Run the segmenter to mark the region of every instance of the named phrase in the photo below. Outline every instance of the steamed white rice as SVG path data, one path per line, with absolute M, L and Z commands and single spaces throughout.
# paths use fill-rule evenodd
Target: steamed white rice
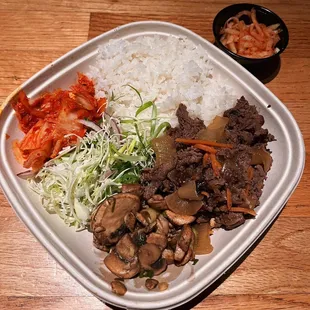
M 175 113 L 180 103 L 184 103 L 192 116 L 197 116 L 204 120 L 206 126 L 217 115 L 221 115 L 225 110 L 233 106 L 236 100 L 233 90 L 225 85 L 225 81 L 215 73 L 205 50 L 200 46 L 196 46 L 187 38 L 153 36 L 143 36 L 130 41 L 120 39 L 111 41 L 107 44 L 100 47 L 96 60 L 96 65 L 91 67 L 88 75 L 95 81 L 96 97 L 106 97 L 109 101 L 109 109 L 119 116 L 134 116 L 137 109 L 141 104 L 139 97 L 127 84 L 132 86 L 140 92 L 144 102 L 155 99 L 159 113 L 167 118 L 173 126 L 177 124 Z M 116 101 L 111 101 L 112 97 Z

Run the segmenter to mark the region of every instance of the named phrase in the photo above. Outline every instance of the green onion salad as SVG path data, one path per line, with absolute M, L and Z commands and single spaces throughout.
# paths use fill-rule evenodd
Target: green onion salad
M 154 153 L 150 145 L 151 140 L 162 134 L 171 125 L 158 117 L 154 101 L 143 102 L 141 98 L 141 106 L 137 110 L 135 116 L 131 118 L 127 117 L 117 118 L 104 113 L 100 125 L 84 120 L 83 124 L 91 128 L 82 139 L 80 137 L 76 146 L 64 150 L 55 158 L 46 163 L 33 179 L 29 179 L 31 188 L 41 197 L 43 206 L 50 214 L 57 214 L 68 226 L 74 226 L 78 231 L 88 227 L 89 222 L 92 211 L 104 200 L 115 193 L 119 192 L 122 184 L 138 183 L 142 169 L 154 166 Z M 148 109 L 152 109 L 151 117 L 142 119 L 141 114 Z M 141 97 L 138 91 L 131 86 Z

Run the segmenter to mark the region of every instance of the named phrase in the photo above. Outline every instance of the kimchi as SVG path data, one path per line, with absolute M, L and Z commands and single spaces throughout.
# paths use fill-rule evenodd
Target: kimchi
M 33 171 L 38 171 L 46 161 L 57 156 L 58 153 L 65 147 L 75 145 L 79 138 L 84 136 L 86 132 L 86 128 L 80 121 L 85 119 L 95 122 L 100 119 L 106 105 L 106 98 L 95 99 L 95 91 L 93 82 L 84 75 L 78 72 L 78 80 L 76 84 L 71 86 L 69 90 L 57 90 L 53 92 L 48 92 L 31 102 L 23 90 L 19 92 L 17 100 L 12 103 L 14 109 L 21 129 L 25 134 L 24 138 L 20 141 L 13 142 L 13 148 L 16 158 L 22 163 L 25 168 L 32 168 Z

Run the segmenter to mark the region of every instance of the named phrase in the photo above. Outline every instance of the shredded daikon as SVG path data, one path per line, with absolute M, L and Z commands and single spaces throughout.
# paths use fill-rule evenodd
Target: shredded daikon
M 258 23 L 254 7 L 251 11 L 242 11 L 235 16 L 228 19 L 221 31 L 222 36 L 220 40 L 222 44 L 234 53 L 249 58 L 263 58 L 272 56 L 274 54 L 280 52 L 276 45 L 280 41 L 279 32 L 281 31 L 279 28 L 280 24 L 274 24 L 267 27 L 266 24 Z M 242 20 L 238 19 L 245 15 L 251 19 L 252 23 L 248 25 Z

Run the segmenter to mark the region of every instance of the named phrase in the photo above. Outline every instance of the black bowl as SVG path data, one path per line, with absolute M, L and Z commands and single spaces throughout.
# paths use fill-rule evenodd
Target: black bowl
M 238 62 L 243 65 L 250 65 L 259 64 L 263 62 L 267 62 L 275 58 L 278 58 L 280 54 L 284 51 L 288 44 L 289 40 L 289 35 L 288 30 L 284 22 L 280 17 L 270 10 L 262 6 L 253 4 L 245 3 L 231 5 L 223 9 L 218 13 L 214 19 L 213 24 L 213 30 L 215 41 L 216 46 L 222 50 L 229 55 Z M 280 40 L 276 46 L 279 50 L 279 52 L 269 57 L 263 58 L 248 58 L 234 53 L 224 46 L 220 41 L 221 36 L 220 31 L 223 26 L 228 19 L 233 16 L 244 10 L 250 10 L 255 7 L 258 22 L 266 25 L 267 26 L 274 24 L 279 23 L 282 30 L 279 34 Z M 249 23 L 249 19 L 246 15 L 240 18 L 240 19 L 245 21 L 245 23 Z

